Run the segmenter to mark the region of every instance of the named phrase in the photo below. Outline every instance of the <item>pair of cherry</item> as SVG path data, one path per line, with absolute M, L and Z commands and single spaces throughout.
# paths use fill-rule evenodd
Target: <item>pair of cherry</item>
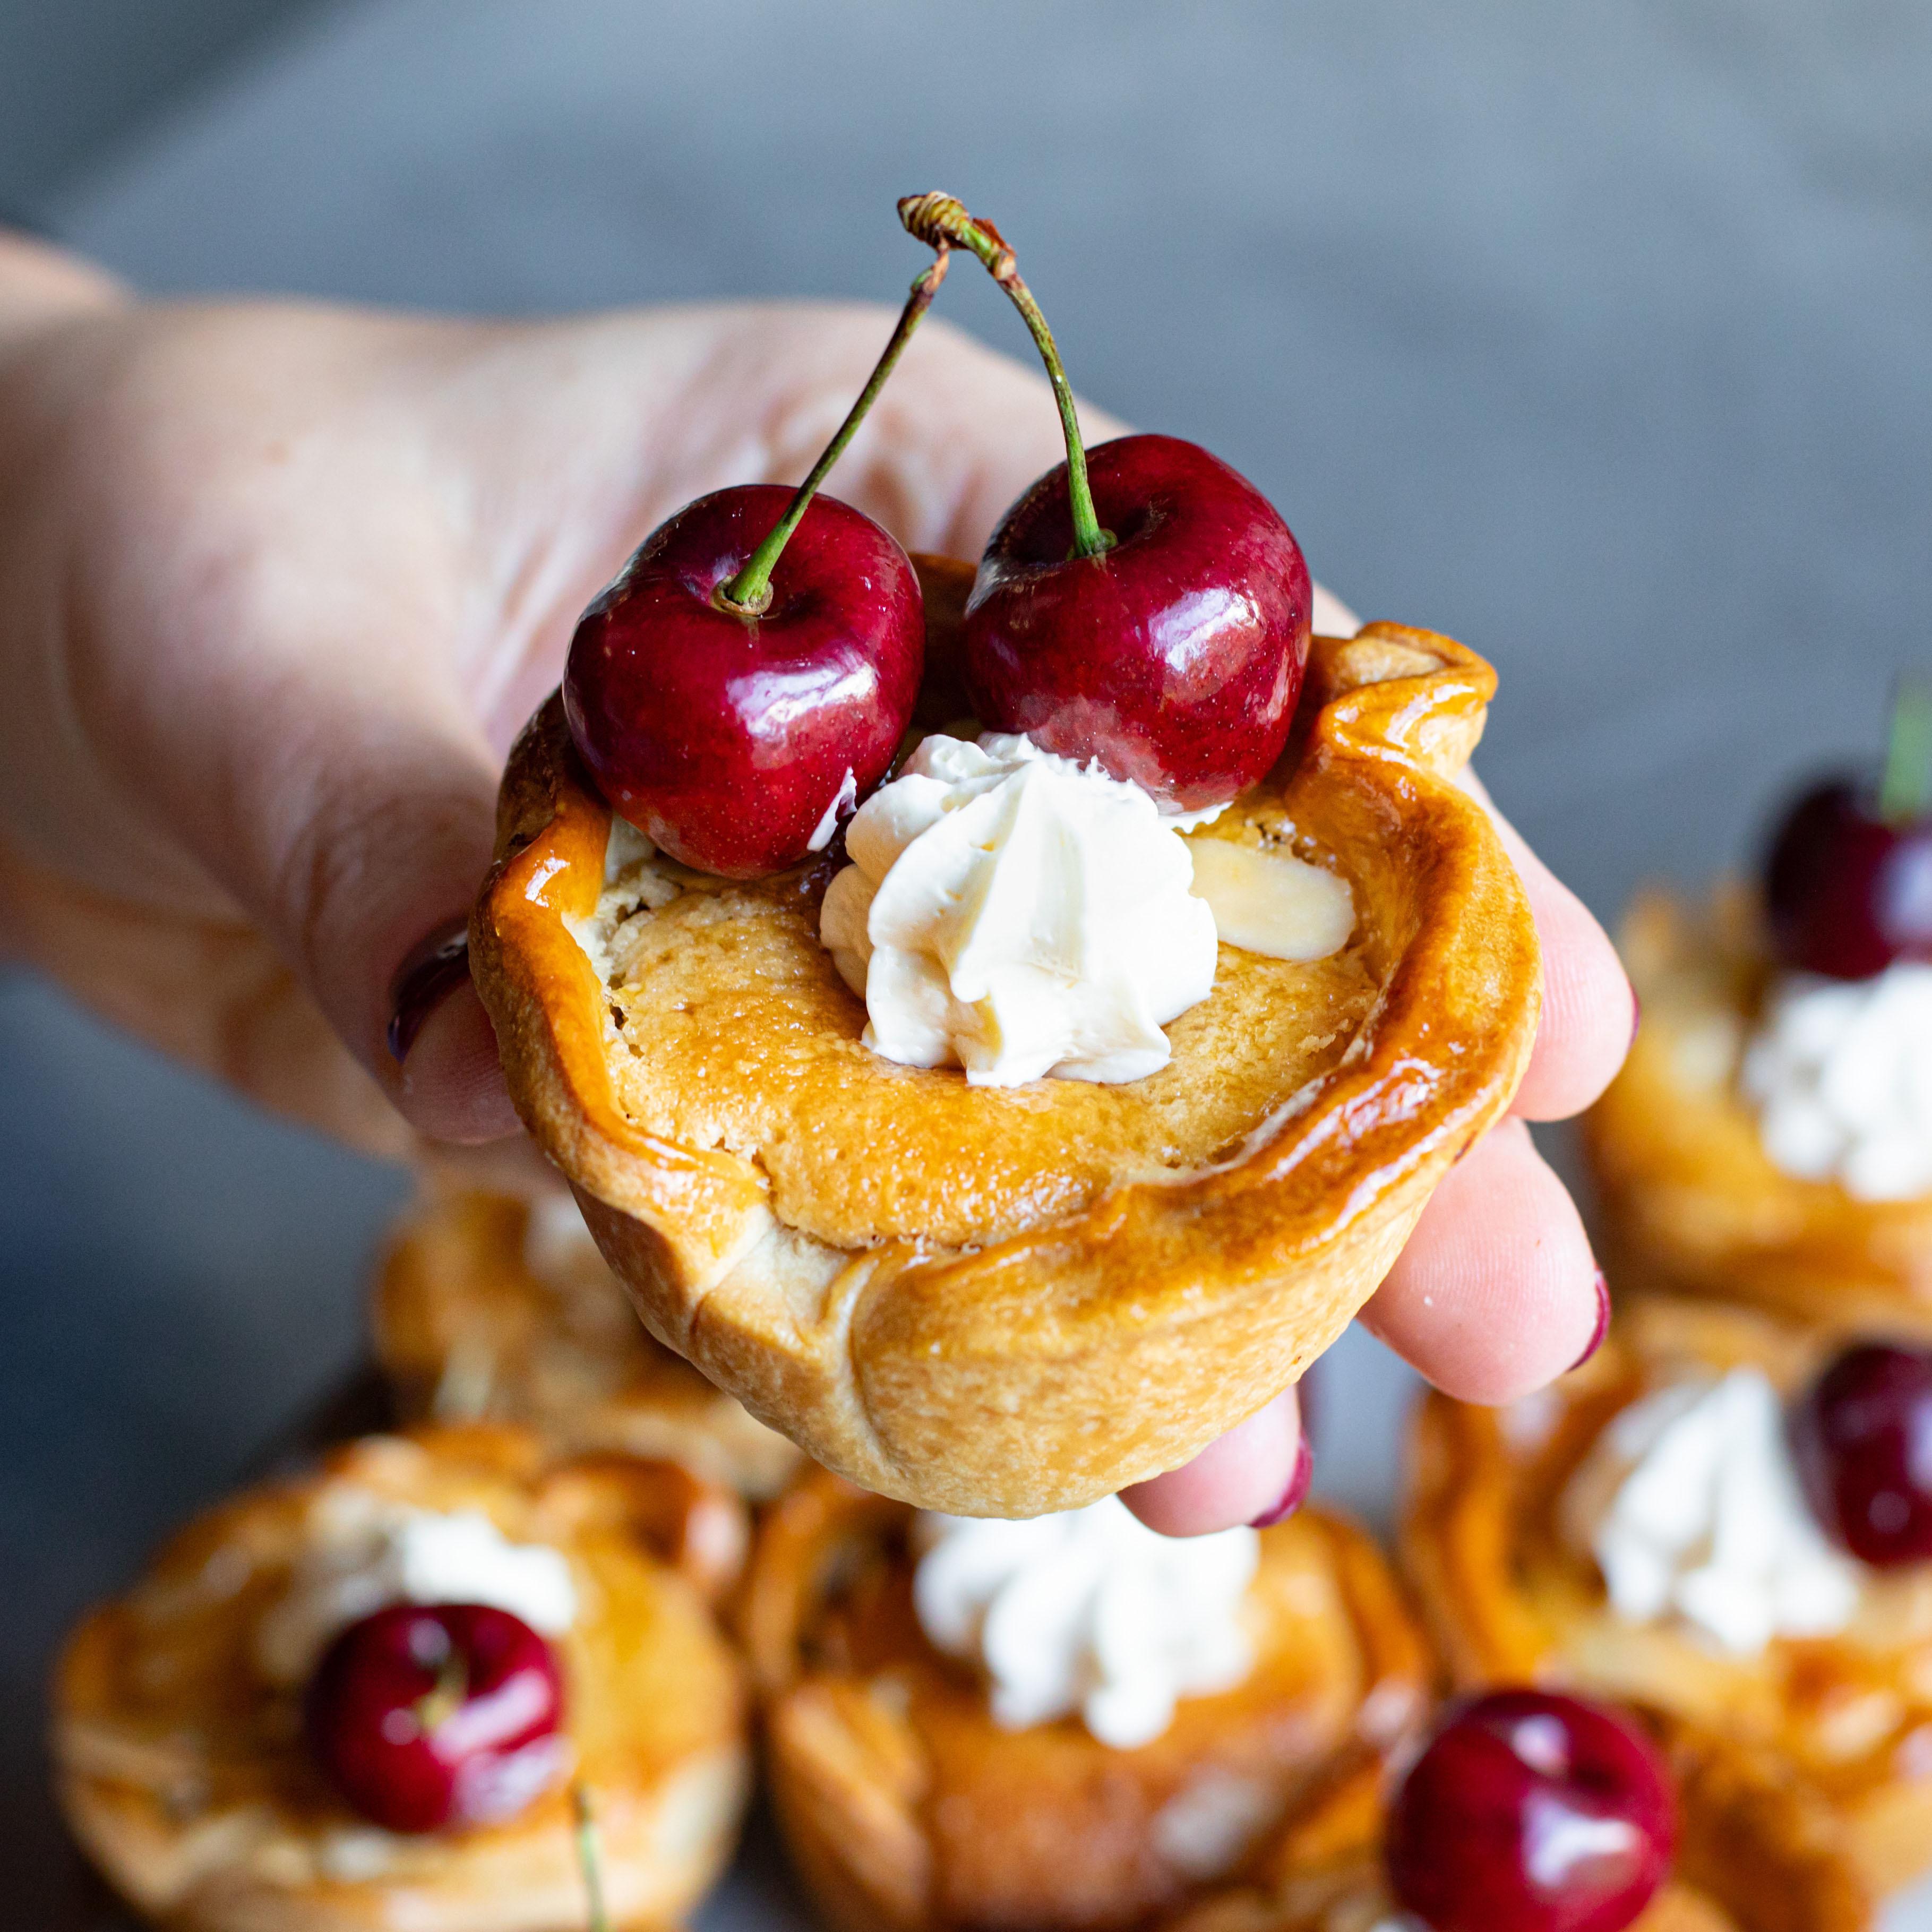
M 650 536 L 579 622 L 562 686 L 566 712 L 578 750 L 610 805 L 676 860 L 732 878 L 764 876 L 801 862 L 885 775 L 910 721 L 923 664 L 924 622 L 919 582 L 904 551 L 869 518 L 815 492 L 877 395 L 939 285 L 952 248 L 974 252 L 1018 306 L 1040 350 L 1059 404 L 1068 457 L 1010 508 L 986 548 L 965 616 L 961 649 L 966 695 L 980 722 L 1135 782 L 1180 811 L 1225 802 L 1269 770 L 1285 745 L 1306 662 L 1311 608 L 1310 574 L 1292 533 L 1258 490 L 1198 446 L 1166 436 L 1128 436 L 1084 452 L 1058 349 L 998 231 L 946 196 L 927 194 L 899 204 L 906 228 L 935 249 L 871 381 L 800 489 L 750 484 L 715 492 L 681 509 Z

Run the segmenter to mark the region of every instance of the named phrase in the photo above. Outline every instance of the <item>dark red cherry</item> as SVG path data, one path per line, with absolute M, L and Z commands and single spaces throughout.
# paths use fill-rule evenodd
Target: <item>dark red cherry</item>
M 1852 781 L 1840 778 L 1819 784 L 1799 797 L 1781 821 L 1772 841 L 1765 870 L 1766 907 L 1774 952 L 1790 968 L 1847 980 L 1869 977 L 1898 959 L 1932 960 L 1932 821 L 1919 817 L 1900 820 L 1881 815 L 1873 791 Z
M 1528 1689 L 1486 1694 L 1450 1712 L 1397 1792 L 1389 1810 L 1385 1851 L 1390 1882 L 1402 1905 L 1437 1932 L 1619 1932 L 1641 1912 L 1669 1872 L 1676 1840 L 1676 1802 L 1667 1772 L 1655 1750 L 1622 1717 L 1574 1697 Z
M 488 1605 L 398 1606 L 380 1611 L 344 1630 L 330 1646 L 310 1682 L 304 1705 L 304 1732 L 312 1753 L 343 1796 L 370 1822 L 395 1833 L 421 1833 L 497 1821 L 516 1814 L 554 1779 L 562 1764 L 562 1682 L 556 1657 L 546 1640 L 514 1615 Z
M 699 870 L 738 878 L 767 875 L 799 863 L 883 777 L 910 717 L 923 660 L 922 604 L 916 576 L 900 545 L 869 518 L 836 499 L 814 496 L 770 573 L 769 602 L 758 614 L 730 607 L 716 594 L 740 574 L 785 512 L 794 493 L 776 485 L 748 485 L 720 490 L 688 505 L 658 527 L 583 616 L 572 644 L 562 689 L 566 714 L 578 749 L 609 805 L 674 857 Z
M 1042 476 L 1007 512 L 987 546 L 968 606 L 962 640 L 964 676 L 974 714 L 988 728 L 1024 733 L 1047 750 L 1102 765 L 1183 809 L 1225 802 L 1264 775 L 1282 751 L 1301 685 L 1310 634 L 1311 582 L 1290 529 L 1258 490 L 1198 446 L 1169 436 L 1133 435 L 1100 445 L 1086 454 L 1094 512 L 1113 544 L 1096 556 L 1076 556 L 1066 465 Z
M 1792 1420 L 1795 1454 L 1813 1510 L 1829 1534 L 1856 1557 L 1876 1567 L 1892 1568 L 1932 1559 L 1932 1353 L 1880 1344 L 1862 1344 L 1849 1348 L 1830 1364 L 1794 1408 Z

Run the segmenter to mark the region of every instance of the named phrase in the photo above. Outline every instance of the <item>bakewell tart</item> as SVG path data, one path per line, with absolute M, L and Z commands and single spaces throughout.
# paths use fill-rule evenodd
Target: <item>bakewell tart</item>
M 1453 1678 L 1462 1686 L 1532 1681 L 1631 1699 L 1778 1755 L 1833 1808 L 1847 1852 L 1874 1889 L 1890 1890 L 1932 1864 L 1932 1498 L 1923 1464 L 1912 1474 L 1910 1437 L 1932 1439 L 1932 1360 L 1894 1348 L 1840 1346 L 1825 1335 L 1736 1305 L 1652 1298 L 1625 1305 L 1599 1354 L 1549 1389 L 1498 1411 L 1426 1396 L 1414 1422 L 1401 1550 Z
M 1435 1743 L 1395 1788 L 1360 1768 L 1346 1772 L 1258 1852 L 1240 1878 L 1168 1920 L 1165 1932 L 1371 1932 L 1373 1928 L 1423 1927 L 1436 1932 L 1860 1932 L 1873 1918 L 1868 1894 L 1845 1852 L 1830 1808 L 1775 1755 L 1654 1709 L 1594 1705 L 1566 1696 L 1508 1690 L 1447 1712 Z M 1597 1731 L 1595 1751 L 1579 1750 L 1578 1728 Z M 1645 1791 L 1644 1756 L 1658 1788 Z
M 798 1462 L 798 1450 L 644 1331 L 592 1240 L 572 1198 L 560 1186 L 541 1193 L 500 1192 L 430 1182 L 394 1231 L 380 1264 L 371 1304 L 375 1353 L 406 1422 L 505 1422 L 532 1429 L 558 1454 L 610 1451 L 674 1461 L 754 1501 L 782 1488 Z
M 1885 1124 L 1893 1110 L 1886 1096 L 1866 1102 L 1872 1074 L 1910 1079 L 1912 1034 L 1924 1034 L 1922 967 L 1898 966 L 1860 982 L 1780 982 L 1758 896 L 1732 886 L 1697 910 L 1661 891 L 1643 894 L 1630 909 L 1619 947 L 1642 1005 L 1642 1022 L 1623 1069 L 1583 1122 L 1582 1138 L 1599 1203 L 1595 1233 L 1610 1276 L 1622 1286 L 1708 1295 L 1759 1305 L 1840 1333 L 1876 1330 L 1932 1334 L 1932 1176 L 1893 1172 L 1903 1134 L 1876 1133 L 1836 1140 L 1814 1100 L 1843 1096 L 1853 1120 L 1868 1111 Z M 1834 1030 L 1810 1050 L 1820 1021 Z
M 138 1912 L 193 1932 L 412 1927 L 426 1931 L 578 1932 L 586 1918 L 575 1822 L 580 1794 L 594 1808 L 610 1922 L 625 1928 L 670 1924 L 702 1896 L 732 1850 L 749 1780 L 746 1696 L 740 1666 L 715 1622 L 710 1601 L 734 1579 L 745 1551 L 742 1506 L 676 1466 L 619 1457 L 553 1462 L 526 1432 L 479 1427 L 364 1438 L 331 1454 L 313 1473 L 242 1493 L 179 1532 L 128 1595 L 92 1611 L 68 1640 L 52 1685 L 52 1741 L 58 1800 L 81 1846 Z
M 741 1635 L 764 1706 L 769 1786 L 785 1840 L 822 1917 L 842 1932 L 960 1925 L 1108 1928 L 1139 1924 L 1221 1879 L 1342 1765 L 1378 1766 L 1411 1736 L 1425 1712 L 1432 1666 L 1418 1627 L 1375 1545 L 1343 1519 L 1313 1507 L 1274 1528 L 1186 1540 L 1156 1538 L 1111 1498 L 1080 1512 L 1018 1522 L 929 1516 L 813 1469 L 762 1520 L 740 1611 Z
M 498 855 L 471 924 L 472 973 L 494 1024 L 512 1093 L 536 1140 L 570 1181 L 597 1241 L 653 1335 L 824 1464 L 874 1490 L 935 1510 L 1011 1517 L 1072 1508 L 1183 1462 L 1298 1377 L 1378 1284 L 1447 1166 L 1506 1108 L 1532 1046 L 1540 999 L 1540 957 L 1526 897 L 1484 810 L 1454 782 L 1480 733 L 1495 675 L 1476 654 L 1434 633 L 1376 624 L 1352 638 L 1313 640 L 1293 736 L 1275 769 L 1192 838 L 1196 854 L 1281 853 L 1345 881 L 1355 915 L 1347 944 L 1313 962 L 1220 945 L 1210 992 L 1168 1027 L 1168 1064 L 1125 1082 L 1058 1077 L 989 1087 L 952 1067 L 898 1064 L 866 1044 L 867 1012 L 820 936 L 820 905 L 837 854 L 760 880 L 725 880 L 675 865 L 611 814 L 579 762 L 558 700 L 541 710 L 512 753 L 500 798 Z M 928 730 L 959 716 L 958 651 L 970 566 L 921 559 L 926 659 L 918 723 Z

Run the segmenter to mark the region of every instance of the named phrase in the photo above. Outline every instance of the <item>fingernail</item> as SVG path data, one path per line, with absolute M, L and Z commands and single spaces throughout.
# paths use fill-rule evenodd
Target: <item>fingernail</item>
M 1594 1275 L 1594 1283 L 1597 1301 L 1597 1313 L 1592 1334 L 1585 1348 L 1570 1367 L 1573 1371 L 1589 1360 L 1599 1349 L 1606 1335 L 1611 1318 L 1612 1304 L 1605 1275 L 1600 1268 Z
M 1312 1454 L 1305 1432 L 1299 1439 L 1295 1462 L 1289 1481 L 1279 1500 L 1272 1508 L 1251 1521 L 1250 1527 L 1261 1530 L 1276 1525 L 1291 1516 L 1306 1499 L 1312 1478 Z
M 452 920 L 430 934 L 404 958 L 390 984 L 390 1017 L 386 1035 L 388 1052 L 398 1064 L 404 1063 L 428 1018 L 469 974 L 467 921 Z
M 1640 996 L 1633 986 L 1631 991 L 1633 1014 L 1630 1033 L 1630 1042 L 1634 1046 L 1640 1028 L 1642 1018 L 1642 1008 Z

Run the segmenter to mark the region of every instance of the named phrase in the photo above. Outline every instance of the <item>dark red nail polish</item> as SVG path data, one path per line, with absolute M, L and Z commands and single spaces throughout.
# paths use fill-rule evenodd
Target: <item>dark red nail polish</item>
M 1288 1484 L 1276 1504 L 1252 1521 L 1250 1526 L 1261 1530 L 1276 1525 L 1292 1515 L 1306 1498 L 1312 1478 L 1312 1454 L 1305 1432 L 1299 1439 L 1294 1467 Z
M 405 1060 L 428 1019 L 469 974 L 467 922 L 451 921 L 429 935 L 404 958 L 391 982 L 387 1044 L 391 1056 L 399 1065 Z
M 1594 1329 L 1587 1345 L 1570 1368 L 1574 1370 L 1588 1361 L 1600 1348 L 1609 1330 L 1612 1311 L 1611 1299 L 1605 1274 L 1599 1269 L 1593 1279 L 1597 1300 L 1597 1312 Z

